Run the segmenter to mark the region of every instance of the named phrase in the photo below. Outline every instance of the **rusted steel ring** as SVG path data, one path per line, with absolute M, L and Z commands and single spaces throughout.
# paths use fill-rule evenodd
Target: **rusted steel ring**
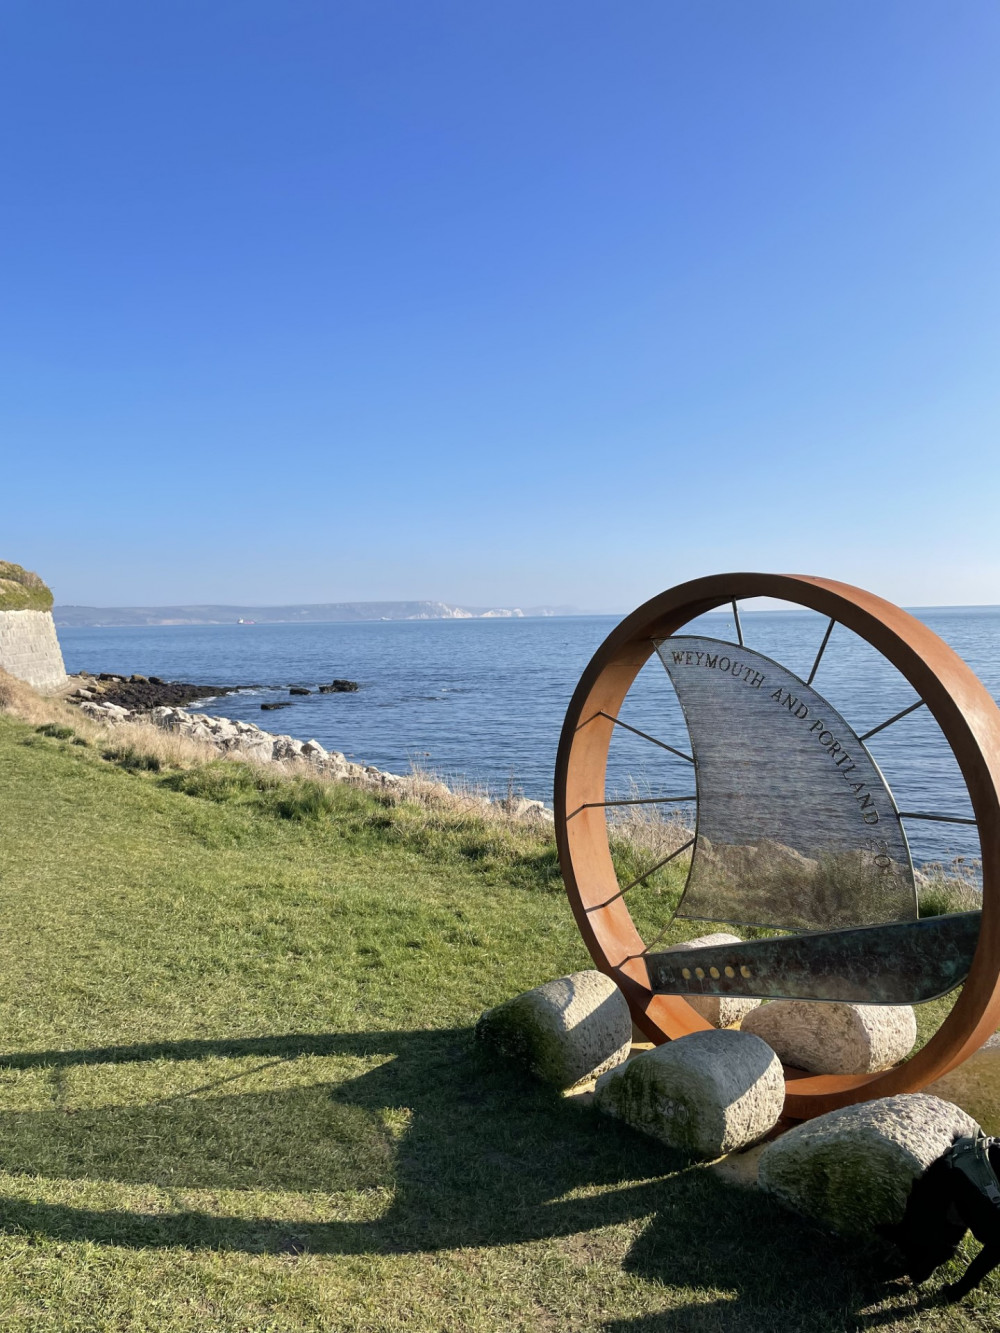
M 653 640 L 673 635 L 694 618 L 735 599 L 766 596 L 814 610 L 857 632 L 901 672 L 936 719 L 958 762 L 969 793 L 980 836 L 983 880 L 983 908 L 978 942 L 969 975 L 950 1014 L 927 1044 L 906 1062 L 887 1071 L 868 1075 L 808 1075 L 786 1070 L 785 1115 L 802 1120 L 846 1104 L 920 1089 L 956 1067 L 983 1044 L 1000 1022 L 1000 711 L 984 686 L 956 653 L 921 622 L 891 603 L 850 585 L 802 575 L 731 573 L 690 581 L 655 597 L 633 612 L 609 635 L 586 668 L 569 705 L 557 755 L 555 793 L 556 831 L 563 877 L 577 923 L 597 967 L 615 980 L 628 1000 L 636 1024 L 656 1043 L 710 1027 L 683 998 L 652 993 L 640 939 L 618 887 L 609 847 L 604 798 L 608 749 L 616 717 L 633 681 L 654 650 Z

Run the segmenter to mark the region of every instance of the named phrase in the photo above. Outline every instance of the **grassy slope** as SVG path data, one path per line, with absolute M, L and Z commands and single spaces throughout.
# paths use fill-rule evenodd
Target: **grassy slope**
M 11 610 L 34 610 L 49 611 L 53 605 L 53 597 L 51 592 L 38 575 L 10 562 L 0 560 L 0 611 Z
M 487 834 L 436 838 L 356 792 L 337 788 L 333 815 L 302 823 L 173 790 L 160 774 L 131 774 L 83 749 L 0 716 L 0 1000 L 5 1056 L 0 1059 L 0 1323 L 4 1330 L 600 1330 L 628 1333 L 686 1330 L 983 1329 L 995 1326 L 994 1285 L 958 1311 L 920 1308 L 909 1287 L 888 1282 L 881 1254 L 826 1237 L 778 1208 L 482 1058 L 470 1030 L 482 1007 L 587 961 L 562 897 L 552 890 L 551 853 L 527 840 L 519 862 L 493 855 Z

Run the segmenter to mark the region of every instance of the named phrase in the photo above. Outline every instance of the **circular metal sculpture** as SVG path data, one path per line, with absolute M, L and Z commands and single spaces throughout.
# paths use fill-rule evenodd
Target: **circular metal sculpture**
M 561 866 L 576 920 L 597 966 L 615 980 L 628 1000 L 636 1023 L 655 1043 L 709 1027 L 683 995 L 784 997 L 886 1004 L 920 1002 L 963 986 L 950 1014 L 920 1052 L 888 1071 L 864 1075 L 812 1075 L 786 1069 L 786 1115 L 801 1120 L 856 1101 L 919 1089 L 953 1069 L 982 1045 L 1000 1023 L 1000 711 L 985 688 L 958 655 L 916 618 L 870 593 L 838 582 L 805 576 L 738 573 L 693 580 L 655 597 L 626 618 L 605 641 L 583 674 L 569 707 L 556 760 L 555 816 Z M 609 744 L 617 726 L 637 731 L 618 716 L 637 674 L 656 651 L 677 692 L 691 739 L 691 755 L 639 731 L 642 736 L 691 764 L 696 793 L 681 797 L 697 806 L 696 830 L 680 851 L 692 853 L 686 887 L 676 914 L 702 920 L 734 921 L 800 932 L 676 953 L 656 953 L 643 942 L 628 910 L 626 894 L 659 867 L 622 886 L 617 879 L 608 842 L 608 806 L 605 785 Z M 975 817 L 900 811 L 863 742 L 922 706 L 932 714 L 957 760 Z M 837 623 L 856 633 L 894 666 L 917 693 L 917 701 L 860 736 L 811 686 L 832 630 Z M 982 862 L 982 911 L 919 919 L 905 825 L 912 818 L 978 825 Z M 754 596 L 780 599 L 830 618 L 807 681 L 744 644 L 737 602 Z M 732 644 L 682 630 L 695 618 L 731 602 L 737 638 Z

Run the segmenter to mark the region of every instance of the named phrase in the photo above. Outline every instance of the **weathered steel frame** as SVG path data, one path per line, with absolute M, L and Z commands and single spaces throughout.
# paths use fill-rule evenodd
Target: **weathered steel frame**
M 683 998 L 651 992 L 642 942 L 620 893 L 609 849 L 605 801 L 606 764 L 614 721 L 637 674 L 654 651 L 653 640 L 671 636 L 697 616 L 738 599 L 763 596 L 784 600 L 816 611 L 856 632 L 898 668 L 932 713 L 954 753 L 966 783 L 979 831 L 983 874 L 983 908 L 979 938 L 972 966 L 955 1006 L 932 1039 L 911 1059 L 888 1071 L 870 1075 L 808 1075 L 786 1068 L 785 1115 L 802 1120 L 850 1103 L 919 1089 L 958 1066 L 1000 1026 L 1000 711 L 981 682 L 953 650 L 913 616 L 873 594 L 837 581 L 799 575 L 733 573 L 692 580 L 653 598 L 627 617 L 606 639 L 585 670 L 570 702 L 557 753 L 555 788 L 556 833 L 564 881 L 578 926 L 597 967 L 615 980 L 627 998 L 636 1024 L 656 1043 L 710 1027 Z

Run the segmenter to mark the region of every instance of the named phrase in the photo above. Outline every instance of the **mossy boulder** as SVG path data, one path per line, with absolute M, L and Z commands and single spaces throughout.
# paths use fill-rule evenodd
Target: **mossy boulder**
M 785 1101 L 782 1067 L 775 1053 L 759 1038 L 732 1029 L 691 1033 L 634 1057 L 623 1069 L 615 1069 L 599 1078 L 594 1098 L 597 1108 L 668 1145 L 700 1158 L 713 1158 L 748 1146 L 764 1137 L 778 1121 Z
M 25 610 L 50 611 L 53 604 L 53 595 L 41 578 L 36 574 L 12 562 L 0 561 L 0 611 L 14 611 Z
M 975 1133 L 976 1122 L 956 1105 L 924 1093 L 898 1095 L 839 1109 L 793 1128 L 765 1148 L 759 1163 L 759 1185 L 793 1210 L 843 1234 L 868 1235 L 877 1227 L 898 1225 L 903 1218 L 907 1200 L 916 1179 L 960 1137 Z
M 564 1090 L 588 1081 L 627 1060 L 631 1047 L 631 1015 L 626 1001 L 614 982 L 600 972 L 593 970 L 574 973 L 541 985 L 483 1013 L 476 1027 L 476 1038 L 505 1057 L 519 1062 L 538 1078 Z

